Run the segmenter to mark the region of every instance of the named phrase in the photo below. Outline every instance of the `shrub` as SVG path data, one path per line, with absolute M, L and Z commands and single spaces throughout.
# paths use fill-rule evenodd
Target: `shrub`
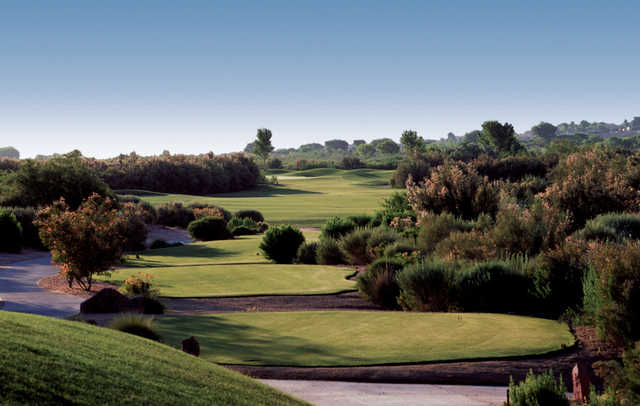
M 223 217 L 226 222 L 230 221 L 233 216 L 231 212 L 219 206 L 210 204 L 202 203 L 192 203 L 187 207 L 194 211 L 194 217 L 196 212 L 201 213 L 200 217 L 205 217 L 209 214 L 213 214 L 215 216 Z
M 390 180 L 390 183 L 393 188 L 405 188 L 406 183 L 410 176 L 415 182 L 419 183 L 429 176 L 431 168 L 428 163 L 421 160 L 412 160 L 410 161 L 404 161 L 399 163 Z
M 317 264 L 317 260 L 318 242 L 312 242 L 304 243 L 299 247 L 296 258 L 296 262 L 303 264 L 310 264 L 312 265 Z
M 618 242 L 623 242 L 624 239 L 629 239 L 636 240 L 640 239 L 640 218 L 638 215 L 625 213 L 610 213 L 601 215 L 588 221 L 583 229 L 574 234 L 574 237 L 588 241 L 594 240 Z
M 589 255 L 598 275 L 596 286 L 596 291 L 601 304 L 595 313 L 596 326 L 600 336 L 620 345 L 630 346 L 640 339 L 640 312 L 636 309 L 640 309 L 640 241 L 631 241 L 624 244 L 601 244 L 593 246 Z
M 156 209 L 149 203 L 145 201 L 141 200 L 136 203 L 136 211 L 142 218 L 145 224 L 156 224 L 158 216 Z
M 123 219 L 121 226 L 120 234 L 125 237 L 124 251 L 138 251 L 146 249 L 146 241 L 148 234 L 148 230 L 141 212 L 131 203 L 126 203 L 124 207 L 120 210 L 120 214 Z
M 257 223 L 265 221 L 263 216 L 259 211 L 255 210 L 242 210 L 235 213 L 235 217 L 240 218 L 240 219 L 249 218 L 253 220 L 253 221 Z
M 61 274 L 67 278 L 70 288 L 74 280 L 85 290 L 90 291 L 94 274 L 107 272 L 116 264 L 120 262 L 128 238 L 123 232 L 127 227 L 128 215 L 117 209 L 117 204 L 109 198 L 105 199 L 96 194 L 85 201 L 76 211 L 72 211 L 63 199 L 39 211 L 35 224 L 40 228 L 40 236 L 45 245 L 50 248 L 53 260 L 61 266 Z M 131 210 L 130 206 L 121 210 Z
M 461 262 L 475 262 L 496 258 L 496 249 L 495 245 L 487 235 L 475 230 L 469 232 L 453 232 L 446 238 L 437 244 L 434 251 L 434 255 L 450 263 Z
M 365 166 L 358 157 L 350 157 L 346 156 L 341 159 L 341 160 L 337 166 L 338 168 L 348 170 L 361 168 Z
M 407 182 L 407 197 L 414 211 L 418 213 L 433 212 L 437 214 L 447 212 L 467 220 L 474 219 L 481 213 L 493 214 L 497 211 L 499 199 L 499 184 L 495 182 L 490 182 L 478 174 L 471 163 L 451 162 L 439 166 L 432 171 L 429 178 L 425 179 L 424 184 L 418 184 L 411 180 Z
M 45 248 L 39 236 L 39 231 L 37 226 L 33 223 L 36 216 L 36 210 L 31 207 L 6 207 L 4 209 L 14 214 L 22 229 L 22 245 L 28 247 L 39 249 L 43 249 Z
M 379 227 L 374 229 L 373 229 L 369 238 L 367 241 L 367 251 L 372 259 L 382 256 L 385 248 L 390 245 L 401 239 L 401 235 L 393 229 L 384 227 Z
M 232 229 L 231 233 L 233 236 L 252 235 L 256 234 L 255 230 L 249 228 L 245 226 L 237 226 Z
M 151 287 L 152 283 L 153 276 L 149 274 L 144 274 L 140 271 L 137 275 L 132 275 L 124 281 L 120 288 L 123 293 L 129 296 L 139 296 L 137 295 L 150 296 L 154 294 L 154 293 Z
M 343 236 L 339 241 L 340 246 L 348 263 L 354 265 L 361 265 L 369 263 L 372 259 L 368 249 L 368 240 L 372 234 L 372 230 L 367 228 L 358 228 Z
M 133 313 L 126 313 L 115 316 L 108 328 L 135 335 L 155 341 L 161 341 L 161 337 L 156 331 L 153 325 L 153 317 L 146 317 L 142 315 Z
M 427 211 L 420 219 L 420 226 L 417 239 L 418 245 L 425 254 L 432 253 L 438 243 L 448 237 L 453 231 L 469 231 L 473 228 L 470 223 L 459 218 L 449 213 L 435 214 Z
M 531 305 L 530 292 L 530 283 L 526 276 L 515 271 L 503 262 L 493 261 L 478 264 L 463 272 L 457 283 L 457 289 L 461 306 L 465 311 L 476 312 L 492 312 L 496 313 L 523 312 L 529 310 Z
M 15 253 L 21 252 L 22 247 L 22 228 L 15 215 L 7 209 L 0 209 L 0 251 Z
M 219 208 L 207 207 L 200 208 L 193 208 L 193 213 L 196 220 L 206 217 L 218 217 L 223 218 L 226 222 L 225 215 L 223 210 Z
M 188 226 L 188 232 L 192 238 L 203 241 L 220 240 L 227 239 L 231 237 L 226 223 L 222 217 L 205 217 L 198 220 L 192 221 Z
M 509 386 L 510 404 L 514 406 L 569 406 L 570 404 L 565 394 L 566 388 L 561 376 L 556 380 L 551 370 L 536 376 L 530 369 L 525 380 L 516 385 L 511 377 Z
M 396 277 L 397 272 L 401 270 L 405 265 L 403 259 L 383 257 L 376 260 L 369 265 L 364 273 L 360 274 L 357 279 L 357 286 L 361 295 L 372 302 L 388 309 L 394 309 L 398 308 L 397 298 L 400 292 Z
M 369 226 L 373 218 L 372 216 L 364 214 L 360 214 L 362 215 L 357 215 L 347 216 L 345 220 L 353 222 L 357 227 L 364 227 Z
M 338 239 L 348 233 L 352 231 L 356 228 L 356 224 L 350 220 L 338 217 L 333 217 L 326 222 L 322 227 L 321 234 L 323 238 L 329 238 Z
M 579 310 L 583 302 L 583 280 L 589 267 L 586 246 L 570 241 L 552 250 L 546 251 L 537 258 L 537 268 L 534 273 L 533 280 L 536 294 L 541 300 L 544 307 L 543 311 L 548 315 L 558 317 L 568 310 Z
M 244 218 L 233 217 L 227 224 L 227 226 L 231 232 L 235 235 L 243 235 L 254 234 L 258 233 L 259 225 L 253 219 L 248 217 Z M 236 229 L 240 228 L 242 229 L 237 231 L 237 232 L 242 234 L 236 234 L 236 230 Z
M 320 240 L 318 246 L 316 259 L 318 264 L 327 265 L 335 265 L 344 264 L 346 260 L 343 253 L 337 240 L 330 238 L 324 238 Z
M 299 247 L 304 243 L 305 239 L 302 233 L 296 228 L 288 225 L 269 228 L 265 234 L 260 245 L 260 248 L 267 258 L 277 263 L 289 264 L 294 262 Z
M 283 164 L 281 160 L 278 158 L 273 158 L 268 161 L 267 165 L 269 169 L 281 169 L 283 168 Z
M 192 208 L 185 207 L 183 203 L 179 202 L 174 202 L 160 205 L 157 209 L 157 223 L 165 226 L 186 228 L 191 222 L 195 220 L 195 216 Z
M 427 260 L 405 268 L 397 274 L 397 280 L 400 290 L 398 301 L 404 310 L 441 312 L 448 311 L 453 304 L 452 301 L 455 285 L 453 275 L 445 263 L 434 260 Z

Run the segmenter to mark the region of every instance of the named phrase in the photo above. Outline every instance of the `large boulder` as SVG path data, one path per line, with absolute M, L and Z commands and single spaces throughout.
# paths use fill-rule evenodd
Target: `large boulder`
M 117 290 L 112 288 L 104 288 L 90 298 L 81 303 L 80 307 L 81 313 L 116 313 L 127 310 L 129 303 L 129 299 Z

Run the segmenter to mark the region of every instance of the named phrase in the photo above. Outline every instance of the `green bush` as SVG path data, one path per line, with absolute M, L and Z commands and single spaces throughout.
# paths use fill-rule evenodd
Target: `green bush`
M 371 234 L 367 242 L 367 250 L 370 255 L 374 257 L 382 256 L 385 248 L 390 245 L 401 239 L 401 235 L 393 229 L 388 228 L 384 227 L 379 227 L 372 230 Z
M 356 228 L 356 224 L 350 220 L 338 217 L 334 217 L 330 219 L 323 225 L 321 235 L 324 238 L 329 238 L 338 239 L 348 233 L 352 231 Z
M 265 257 L 277 263 L 281 263 L 288 264 L 293 263 L 296 257 L 298 249 L 305 241 L 303 234 L 296 228 L 289 225 L 278 226 L 268 229 L 263 238 L 259 248 L 263 251 Z
M 457 231 L 463 232 L 470 231 L 473 227 L 470 223 L 446 212 L 440 214 L 428 213 L 421 219 L 417 242 L 422 251 L 426 253 L 432 253 L 439 242 L 447 238 L 452 232 Z
M 188 226 L 188 232 L 192 238 L 203 241 L 220 240 L 231 238 L 231 235 L 228 230 L 226 223 L 222 217 L 204 217 L 202 218 L 191 222 Z
M 636 240 L 640 239 L 640 216 L 626 213 L 609 213 L 600 215 L 595 218 L 588 221 L 583 229 L 575 233 L 574 236 L 587 241 L 594 240 L 621 242 L 626 239 Z
M 249 228 L 245 226 L 238 226 L 231 229 L 231 233 L 233 236 L 252 235 L 256 234 L 256 230 Z
M 419 251 L 413 242 L 408 240 L 401 240 L 386 246 L 383 253 L 383 257 L 393 257 L 399 255 L 408 256 Z
M 121 211 L 122 215 L 126 218 L 126 221 L 122 223 L 121 235 L 125 237 L 125 242 L 124 251 L 140 251 L 146 249 L 146 241 L 148 234 L 148 230 L 144 220 L 144 217 L 141 212 L 137 210 L 134 206 L 133 208 L 126 209 Z
M 372 302 L 388 309 L 395 309 L 399 307 L 397 301 L 400 291 L 396 278 L 398 272 L 404 268 L 405 263 L 402 259 L 382 257 L 376 260 L 369 265 L 364 273 L 360 274 L 357 279 L 357 286 L 361 295 Z
M 192 203 L 187 207 L 193 210 L 200 209 L 200 210 L 207 209 L 211 209 L 214 211 L 222 213 L 222 216 L 226 222 L 230 221 L 234 215 L 230 211 L 223 208 L 217 205 L 204 203 Z M 216 216 L 220 216 L 217 213 Z
M 318 245 L 316 259 L 318 264 L 325 265 L 334 265 L 345 264 L 346 260 L 338 242 L 334 239 L 330 238 L 324 238 L 320 240 Z
M 453 274 L 445 263 L 434 260 L 427 260 L 405 268 L 397 274 L 397 280 L 400 290 L 398 302 L 404 310 L 422 311 L 441 312 L 450 310 L 453 303 L 455 284 Z
M 0 209 L 0 251 L 15 253 L 21 252 L 22 247 L 22 228 L 15 215 L 7 209 Z
M 135 335 L 155 341 L 161 341 L 161 337 L 156 331 L 153 325 L 153 318 L 133 313 L 126 313 L 115 316 L 108 328 Z
M 353 222 L 357 227 L 365 227 L 369 226 L 373 218 L 372 216 L 364 214 L 360 214 L 362 215 L 357 215 L 347 216 L 345 220 Z
M 343 236 L 339 241 L 340 246 L 349 264 L 356 265 L 362 265 L 370 263 L 372 259 L 372 257 L 368 250 L 368 241 L 372 234 L 372 230 L 367 228 L 358 228 Z
M 157 222 L 158 216 L 157 212 L 154 206 L 152 206 L 148 201 L 141 200 L 136 203 L 136 211 L 141 215 L 143 219 L 146 224 L 154 224 Z
M 157 223 L 165 226 L 187 228 L 189 224 L 195 220 L 195 217 L 192 208 L 186 207 L 180 202 L 174 202 L 160 205 L 157 209 Z
M 39 236 L 39 231 L 37 226 L 32 222 L 35 220 L 36 210 L 31 207 L 6 207 L 5 209 L 14 214 L 22 229 L 22 245 L 32 248 L 39 249 L 43 249 L 45 248 Z
M 226 224 L 228 228 L 234 236 L 237 235 L 248 235 L 257 234 L 259 226 L 252 218 L 248 217 L 244 218 L 234 217 Z
M 514 270 L 505 262 L 493 261 L 478 264 L 463 272 L 457 283 L 457 289 L 461 306 L 465 311 L 476 312 L 491 312 L 498 313 L 525 312 L 531 308 L 530 285 L 529 279 L 524 275 Z
M 234 216 L 241 219 L 248 218 L 252 219 L 253 221 L 257 223 L 262 222 L 264 221 L 264 217 L 259 211 L 255 210 L 242 210 L 237 212 L 236 212 Z
M 565 394 L 566 388 L 561 376 L 558 381 L 554 378 L 552 369 L 539 375 L 535 375 L 533 371 L 529 371 L 525 380 L 516 385 L 511 377 L 509 387 L 510 405 L 515 406 L 569 406 L 570 403 Z
M 299 248 L 297 253 L 296 262 L 303 264 L 310 264 L 312 265 L 317 264 L 317 260 L 318 242 L 313 242 L 303 243 Z
M 257 224 L 256 231 L 259 233 L 263 233 L 269 228 L 269 224 L 265 222 L 260 222 Z

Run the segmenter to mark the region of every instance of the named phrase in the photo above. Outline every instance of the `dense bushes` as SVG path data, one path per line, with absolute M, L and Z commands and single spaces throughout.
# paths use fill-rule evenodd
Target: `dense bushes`
M 6 206 L 35 207 L 47 205 L 63 197 L 71 209 L 77 208 L 83 200 L 95 193 L 104 197 L 112 195 L 110 189 L 99 177 L 96 172 L 88 167 L 81 157 L 79 152 L 74 152 L 63 156 L 60 156 L 43 161 L 26 160 L 21 162 L 18 169 L 8 174 L 0 186 L 0 205 Z
M 259 168 L 252 160 L 242 154 L 219 155 L 215 156 L 211 153 L 200 155 L 166 155 L 150 157 L 143 157 L 133 153 L 106 160 L 88 160 L 88 164 L 93 167 L 104 181 L 114 189 L 140 189 L 168 193 L 195 194 L 199 195 L 237 191 L 249 189 L 255 187 L 260 176 Z
M 319 243 L 317 248 L 317 252 L 316 259 L 318 264 L 325 265 L 335 265 L 344 264 L 346 260 L 338 242 L 338 241 L 332 238 L 322 238 Z
M 587 240 L 596 240 L 617 242 L 621 242 L 625 239 L 629 239 L 636 240 L 640 239 L 640 218 L 637 214 L 617 213 L 608 213 L 596 217 L 588 221 L 583 229 L 575 233 L 576 238 Z
M 528 373 L 525 380 L 516 385 L 512 379 L 510 380 L 509 391 L 510 405 L 517 406 L 569 406 L 570 404 L 565 394 L 566 388 L 561 376 L 556 380 L 551 370 L 536 376 L 532 371 Z
M 44 249 L 44 247 L 41 240 L 40 240 L 38 228 L 33 223 L 37 212 L 31 207 L 5 207 L 3 209 L 14 214 L 22 229 L 22 246 L 38 249 Z
M 296 257 L 296 262 L 303 264 L 317 264 L 317 260 L 318 242 L 314 242 L 304 243 L 299 247 Z
M 369 263 L 371 260 L 371 255 L 368 250 L 368 241 L 372 234 L 372 230 L 367 228 L 360 228 L 352 231 L 341 238 L 339 242 L 340 243 L 340 247 L 344 253 L 349 264 L 356 265 L 361 265 Z
M 438 312 L 450 310 L 451 303 L 451 299 L 454 295 L 455 285 L 455 280 L 453 274 L 446 264 L 433 260 L 426 260 L 406 268 L 397 274 L 397 280 L 400 290 L 398 302 L 404 309 L 416 311 L 429 311 Z
M 266 232 L 261 242 L 260 247 L 266 258 L 278 263 L 288 264 L 293 263 L 296 257 L 299 247 L 304 243 L 305 239 L 302 233 L 297 228 L 288 225 L 269 228 Z
M 348 233 L 352 231 L 357 227 L 355 222 L 349 219 L 342 218 L 338 217 L 333 217 L 326 222 L 323 226 L 321 231 L 324 238 L 331 238 L 335 239 L 339 238 Z
M 157 211 L 157 223 L 164 226 L 185 228 L 196 219 L 192 208 L 184 206 L 184 204 L 180 202 L 171 202 L 158 206 Z
M 357 286 L 361 295 L 376 304 L 388 309 L 393 309 L 398 308 L 397 298 L 400 292 L 400 288 L 397 282 L 396 277 L 397 273 L 404 268 L 406 262 L 399 258 L 392 258 L 384 257 L 376 260 L 369 265 L 364 273 L 360 274 L 357 280 Z
M 156 341 L 161 341 L 161 337 L 156 331 L 153 325 L 153 319 L 150 317 L 146 317 L 142 315 L 133 313 L 124 313 L 126 314 L 117 315 L 109 325 L 109 328 L 141 337 Z
M 8 210 L 0 208 L 0 251 L 5 252 L 17 253 L 21 251 L 22 247 L 22 228 L 15 215 Z
M 435 249 L 438 243 L 448 237 L 452 232 L 457 231 L 463 232 L 466 231 L 471 231 L 472 227 L 470 223 L 459 218 L 449 213 L 434 214 L 428 211 L 420 220 L 420 226 L 417 239 L 419 247 L 426 253 L 432 253 Z
M 263 216 L 259 211 L 255 210 L 243 210 L 236 212 L 234 216 L 238 218 L 243 219 L 248 218 L 252 220 L 256 223 L 262 222 L 264 221 L 264 217 Z
M 227 224 L 222 217 L 205 217 L 198 220 L 192 221 L 188 226 L 188 231 L 192 238 L 203 241 L 220 240 L 231 238 L 231 234 L 227 228 Z

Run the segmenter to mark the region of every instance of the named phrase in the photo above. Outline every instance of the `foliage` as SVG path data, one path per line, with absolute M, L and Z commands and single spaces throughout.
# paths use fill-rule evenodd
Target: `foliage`
M 296 261 L 297 263 L 314 265 L 317 264 L 317 255 L 318 247 L 319 243 L 315 241 L 311 242 L 303 243 L 298 249 L 296 257 Z
M 407 183 L 407 198 L 416 213 L 433 212 L 437 214 L 447 212 L 466 220 L 475 218 L 481 213 L 495 214 L 499 202 L 497 184 L 489 182 L 487 178 L 481 177 L 473 165 L 464 163 L 446 163 L 432 170 L 429 178 L 425 180 L 424 184 L 417 184 L 409 179 Z
M 269 156 L 274 149 L 274 148 L 271 142 L 272 133 L 269 129 L 261 128 L 257 130 L 256 140 L 254 141 L 253 150 L 252 152 L 258 156 L 263 159 L 264 167 L 266 170 L 266 162 Z
M 157 207 L 157 223 L 164 226 L 187 228 L 188 225 L 195 220 L 194 209 L 187 207 L 185 207 L 183 202 L 174 202 L 163 204 Z
M 471 223 L 463 220 L 449 213 L 445 213 L 435 214 L 431 212 L 425 212 L 419 221 L 420 227 L 417 239 L 417 243 L 421 250 L 426 254 L 432 253 L 439 242 L 447 238 L 452 232 L 457 231 L 464 232 L 469 231 L 473 228 Z
M 408 202 L 406 194 L 401 192 L 395 192 L 384 200 L 382 204 L 382 209 L 376 212 L 373 219 L 370 223 L 370 225 L 375 226 L 384 225 L 388 226 L 396 218 L 400 219 L 409 218 L 415 221 L 416 217 L 416 213 L 412 209 Z
M 372 302 L 381 306 L 387 309 L 394 309 L 398 308 L 397 298 L 400 292 L 400 289 L 396 280 L 396 274 L 405 267 L 405 263 L 402 259 L 383 257 L 374 261 L 366 268 L 365 272 L 360 274 L 357 279 L 357 286 L 361 295 Z
M 617 360 L 603 361 L 595 362 L 594 367 L 598 375 L 604 378 L 607 386 L 605 394 L 599 397 L 595 396 L 595 391 L 592 391 L 589 406 L 618 406 L 635 405 L 640 404 L 640 347 L 636 346 L 636 348 L 630 348 L 625 350 L 623 355 L 622 362 Z
M 299 247 L 305 242 L 305 238 L 299 230 L 289 225 L 279 226 L 269 228 L 266 232 L 259 247 L 268 259 L 280 264 L 290 264 L 294 262 Z
M 321 230 L 321 234 L 323 238 L 330 238 L 337 239 L 352 231 L 356 228 L 356 224 L 352 220 L 338 217 L 332 217 L 323 225 Z
M 368 228 L 357 228 L 342 237 L 339 241 L 340 248 L 341 248 L 348 263 L 352 265 L 361 265 L 368 264 L 372 260 L 370 252 L 368 250 L 368 241 L 372 234 L 372 230 Z
M 16 160 L 20 158 L 20 154 L 18 150 L 13 147 L 9 146 L 10 147 L 1 147 L 0 150 L 0 158 L 5 158 L 16 159 Z
M 442 259 L 447 262 L 454 263 L 476 262 L 496 258 L 497 254 L 495 245 L 487 235 L 477 230 L 473 230 L 469 232 L 454 231 L 450 233 L 449 236 L 439 242 L 436 246 L 434 252 L 435 256 Z
M 354 215 L 345 217 L 347 221 L 351 221 L 358 227 L 365 227 L 369 226 L 373 219 L 373 217 L 369 215 L 363 214 L 359 214 L 361 215 Z
M 270 169 L 281 169 L 283 168 L 283 164 L 281 159 L 277 158 L 273 158 L 269 160 L 267 166 Z
M 424 160 L 415 159 L 408 161 L 402 161 L 395 170 L 390 180 L 391 186 L 395 188 L 404 188 L 410 176 L 415 182 L 421 183 L 424 179 L 429 177 L 431 168 Z
M 265 220 L 263 214 L 256 210 L 241 210 L 237 212 L 236 212 L 234 216 L 241 219 L 249 218 L 253 220 L 254 222 L 259 223 L 257 222 L 262 222 Z
M 434 260 L 426 260 L 403 269 L 397 276 L 397 280 L 400 290 L 398 302 L 405 310 L 436 312 L 441 312 L 450 310 L 451 304 L 451 298 L 454 296 L 455 282 L 453 274 L 449 268 L 445 263 Z
M 538 375 L 535 374 L 530 370 L 525 379 L 525 380 L 516 385 L 512 377 L 511 377 L 509 386 L 510 404 L 514 406 L 569 406 L 570 404 L 565 394 L 566 388 L 561 376 L 556 380 L 551 370 Z
M 152 284 L 153 276 L 150 274 L 144 274 L 140 272 L 136 275 L 132 275 L 124 281 L 120 288 L 123 293 L 129 296 L 136 296 L 140 295 L 145 296 L 155 296 L 157 292 L 152 289 Z
M 370 236 L 367 241 L 366 247 L 368 254 L 372 259 L 381 257 L 386 247 L 401 239 L 401 234 L 393 228 L 388 228 L 383 226 L 373 229 Z
M 191 237 L 197 240 L 205 241 L 218 240 L 222 240 L 230 238 L 231 234 L 228 229 L 227 224 L 222 217 L 204 217 L 200 219 L 192 221 L 188 226 L 188 231 Z
M 424 151 L 425 146 L 425 142 L 423 138 L 418 136 L 417 132 L 413 130 L 404 130 L 400 138 L 400 143 L 408 153 L 413 154 Z
M 128 203 L 119 211 L 116 203 L 110 199 L 94 194 L 82 203 L 77 210 L 72 211 L 63 198 L 39 211 L 35 223 L 40 228 L 40 236 L 45 245 L 51 250 L 53 261 L 61 266 L 60 273 L 67 278 L 70 287 L 74 281 L 89 292 L 94 275 L 109 271 L 112 266 L 119 263 L 123 252 L 127 245 L 128 238 L 124 233 L 127 228 L 129 217 L 134 209 L 133 205 Z
M 324 265 L 337 265 L 346 263 L 346 260 L 338 242 L 338 241 L 332 238 L 322 238 L 318 244 L 317 253 L 317 263 Z
M 400 149 L 399 145 L 394 142 L 393 140 L 389 139 L 385 139 L 379 143 L 376 147 L 376 148 L 380 153 L 385 154 L 392 154 L 397 153 L 401 150 Z
M 497 121 L 487 121 L 482 124 L 482 130 L 479 135 L 479 140 L 486 148 L 490 148 L 501 154 L 510 154 L 519 152 L 524 150 L 516 138 L 514 129 L 512 125 L 508 123 L 502 124 Z
M 110 196 L 111 192 L 109 188 L 98 176 L 82 159 L 79 152 L 74 152 L 63 156 L 59 156 L 45 161 L 26 160 L 21 162 L 19 169 L 6 175 L 5 184 L 0 194 L 0 205 L 25 207 L 29 206 L 34 207 L 48 205 L 64 197 L 66 203 L 73 209 L 77 208 L 83 200 L 94 194 L 98 194 L 102 196 Z
M 503 313 L 512 312 L 521 313 L 529 310 L 531 304 L 530 293 L 531 287 L 528 278 L 524 275 L 514 270 L 505 262 L 492 261 L 478 264 L 462 272 L 457 283 L 460 304 L 465 311 L 478 312 L 492 312 Z
M 45 249 L 39 235 L 39 231 L 33 222 L 36 216 L 36 210 L 31 207 L 4 207 L 3 209 L 14 214 L 22 229 L 22 244 L 27 247 L 38 249 Z
M 144 315 L 133 313 L 123 313 L 115 316 L 109 325 L 109 328 L 119 331 L 135 335 L 155 341 L 161 341 L 161 338 L 153 326 L 153 317 L 145 317 Z
M 340 162 L 337 166 L 338 168 L 347 170 L 363 168 L 365 166 L 362 162 L 358 157 L 343 157 Z
M 22 228 L 15 215 L 11 211 L 1 208 L 0 209 L 0 251 L 15 253 L 21 252 L 22 247 Z
M 222 218 L 227 222 L 223 208 L 213 207 L 204 207 L 200 208 L 196 207 L 197 208 L 192 208 L 193 215 L 195 220 L 201 219 L 205 217 L 218 217 Z
M 346 151 L 349 147 L 349 143 L 343 140 L 335 139 L 334 140 L 330 140 L 325 142 L 325 147 L 329 150 L 339 150 Z
M 554 138 L 558 130 L 557 127 L 547 122 L 540 122 L 540 123 L 532 127 L 531 130 L 534 135 L 543 139 L 544 141 L 549 142 Z
M 583 229 L 575 233 L 575 237 L 587 241 L 594 240 L 618 242 L 622 242 L 626 239 L 636 240 L 640 239 L 640 218 L 637 214 L 623 213 L 608 213 L 597 216 L 593 219 L 587 221 Z

